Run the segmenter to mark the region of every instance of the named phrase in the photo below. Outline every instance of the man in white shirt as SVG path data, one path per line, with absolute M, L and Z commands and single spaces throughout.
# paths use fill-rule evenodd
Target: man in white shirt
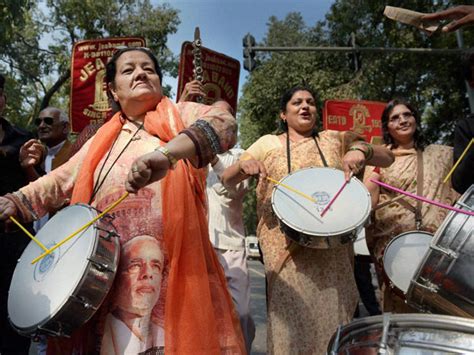
M 29 181 L 33 181 L 61 165 L 66 162 L 69 158 L 71 146 L 71 142 L 67 139 L 69 131 L 69 120 L 67 115 L 60 109 L 53 107 L 47 107 L 40 112 L 38 117 L 34 122 L 38 129 L 38 139 L 32 139 L 25 143 L 20 150 L 20 163 Z M 34 222 L 34 228 L 36 232 L 48 221 L 48 214 L 39 220 Z
M 220 179 L 223 172 L 227 167 L 238 161 L 243 151 L 242 149 L 232 149 L 227 152 L 216 156 L 215 160 L 210 164 L 207 180 L 207 192 L 209 207 L 209 230 L 210 238 L 220 262 L 223 267 L 230 292 L 239 315 L 248 353 L 250 353 L 251 344 L 255 336 L 255 326 L 250 314 L 250 289 L 245 244 L 245 235 L 243 221 L 243 200 L 249 186 L 249 180 L 244 181 L 231 190 L 226 189 L 222 184 Z

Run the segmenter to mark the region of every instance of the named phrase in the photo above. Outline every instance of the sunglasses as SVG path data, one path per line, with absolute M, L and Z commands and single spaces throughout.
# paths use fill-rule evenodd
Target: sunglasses
M 37 126 L 40 126 L 43 121 L 45 124 L 50 126 L 54 124 L 54 118 L 52 117 L 39 117 L 34 120 L 34 124 Z

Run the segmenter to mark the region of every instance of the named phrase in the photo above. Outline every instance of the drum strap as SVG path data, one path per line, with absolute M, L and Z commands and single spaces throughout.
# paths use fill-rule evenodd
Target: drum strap
M 290 140 L 288 132 L 286 133 L 287 157 L 288 174 L 292 173 L 291 172 L 291 159 L 290 144 Z M 328 167 L 328 165 L 323 153 L 319 145 L 315 136 L 312 137 L 315 143 L 319 153 L 324 166 L 324 167 Z
M 280 273 L 283 268 L 290 259 L 292 257 L 300 250 L 303 248 L 295 242 L 291 241 L 288 245 L 283 251 L 278 259 L 273 272 L 268 276 L 267 281 L 267 285 L 268 303 L 269 305 L 272 295 L 272 290 L 277 277 Z

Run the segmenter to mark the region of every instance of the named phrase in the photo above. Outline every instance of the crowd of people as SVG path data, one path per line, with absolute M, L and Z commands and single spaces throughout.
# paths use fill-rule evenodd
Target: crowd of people
M 473 136 L 473 117 L 460 120 L 455 132 L 455 148 L 424 143 L 418 110 L 406 100 L 394 99 L 388 103 L 381 117 L 384 145 L 372 145 L 353 132 L 319 131 L 315 91 L 305 85 L 292 86 L 281 96 L 279 126 L 275 134 L 263 135 L 246 150 L 233 148 L 237 141 L 237 125 L 233 110 L 224 100 L 208 105 L 193 102 L 194 98 L 207 95 L 201 83 L 195 81 L 188 84 L 176 105 L 162 94 L 162 73 L 156 58 L 147 48 L 121 48 L 116 51 L 106 66 L 106 83 L 117 112 L 101 127 L 92 127 L 73 145 L 69 138 L 69 117 L 57 107 L 46 107 L 36 119 L 37 137 L 14 126 L 2 116 L 6 104 L 5 77 L 0 74 L 0 246 L 7 251 L 1 259 L 2 269 L 0 290 L 1 354 L 28 354 L 30 340 L 16 333 L 9 323 L 7 311 L 8 288 L 17 260 L 29 240 L 8 219 L 15 216 L 31 231 L 38 231 L 56 211 L 69 204 L 82 203 L 102 210 L 128 192 L 128 197 L 110 213 L 120 241 L 120 261 L 112 289 L 93 317 L 67 337 L 40 337 L 40 354 L 249 354 L 255 335 L 255 325 L 250 312 L 250 291 L 243 220 L 243 198 L 249 190 L 249 179 L 257 178 L 257 234 L 265 268 L 267 312 L 267 351 L 271 354 L 325 354 L 331 337 L 340 325 L 349 323 L 354 317 L 360 297 L 356 284 L 352 243 L 325 249 L 307 248 L 286 237 L 272 208 L 273 179 L 279 180 L 291 173 L 309 167 L 328 167 L 342 171 L 347 183 L 355 176 L 364 181 L 370 193 L 373 217 L 366 230 L 368 246 L 381 283 L 381 309 L 385 312 L 403 313 L 414 312 L 386 281 L 383 275 L 382 255 L 389 242 L 401 233 L 414 230 L 435 233 L 448 211 L 402 197 L 376 183 L 383 182 L 411 193 L 452 205 L 473 183 L 473 149 L 466 155 L 448 183 L 442 181 Z M 474 20 L 474 6 L 462 6 L 427 16 L 426 20 L 455 19 L 442 30 L 451 31 Z

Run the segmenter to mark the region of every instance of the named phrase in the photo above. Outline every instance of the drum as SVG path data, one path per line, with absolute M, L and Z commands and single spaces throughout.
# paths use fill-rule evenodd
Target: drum
M 362 318 L 356 320 L 338 329 L 329 342 L 327 353 L 331 355 L 346 355 L 389 354 L 431 355 L 452 354 L 474 354 L 474 320 L 451 316 L 423 314 L 395 314 L 385 313 L 384 315 Z
M 422 261 L 424 256 L 427 252 L 432 238 L 432 234 L 421 231 L 409 231 L 401 234 L 397 236 L 388 243 L 383 254 L 383 269 L 389 285 L 393 288 L 395 292 L 404 298 L 408 290 L 410 283 L 414 276 Z
M 474 217 L 457 212 L 451 211 L 447 216 L 442 224 L 433 237 L 430 247 L 421 264 L 408 291 L 407 297 L 410 304 L 426 312 L 441 313 L 474 318 L 474 239 L 473 233 L 474 225 Z M 474 185 L 472 185 L 459 200 L 455 205 L 460 208 L 472 211 L 474 206 Z
M 343 171 L 332 168 L 306 168 L 294 172 L 281 179 L 280 183 L 295 189 L 314 199 L 316 203 L 281 185 L 275 185 L 271 200 L 273 210 L 280 222 L 281 228 L 288 238 L 305 247 L 324 249 L 336 247 L 354 240 L 365 224 L 369 217 L 371 206 L 370 195 L 364 184 L 356 178 L 352 178 L 324 216 L 321 218 L 321 213 L 344 183 L 345 179 Z
M 101 304 L 111 287 L 117 270 L 120 248 L 119 239 L 109 217 L 104 217 L 88 228 L 34 264 L 30 262 L 44 252 L 34 241 L 26 247 L 15 269 L 11 283 L 8 300 L 8 313 L 11 324 L 22 335 L 33 336 L 37 334 L 46 334 L 52 336 L 67 336 L 90 319 Z M 37 234 L 37 238 L 49 249 L 96 217 L 99 212 L 88 205 L 77 204 L 65 208 L 53 216 Z
M 370 257 L 370 253 L 367 245 L 366 238 L 365 228 L 362 228 L 358 234 L 357 235 L 353 245 L 354 249 L 354 254 L 360 256 L 365 256 Z

